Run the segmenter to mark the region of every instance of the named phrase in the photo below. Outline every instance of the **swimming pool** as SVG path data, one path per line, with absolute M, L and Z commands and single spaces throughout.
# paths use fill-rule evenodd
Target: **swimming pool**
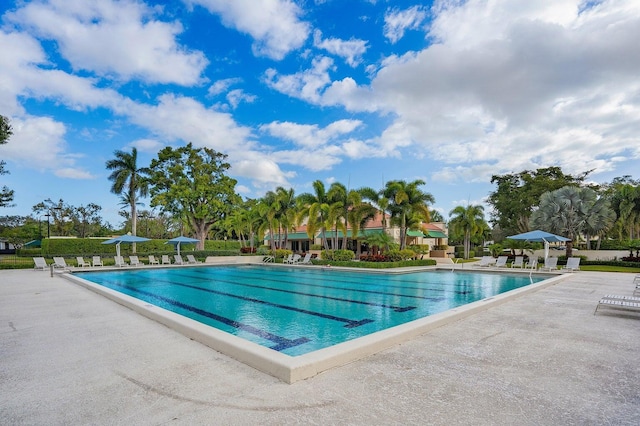
M 399 274 L 345 271 L 332 268 L 267 267 L 246 265 L 234 266 L 208 266 L 181 268 L 154 268 L 134 270 L 76 273 L 79 277 L 133 297 L 289 356 L 299 356 L 378 332 L 541 281 L 548 277 L 519 274 L 439 271 L 434 270 Z

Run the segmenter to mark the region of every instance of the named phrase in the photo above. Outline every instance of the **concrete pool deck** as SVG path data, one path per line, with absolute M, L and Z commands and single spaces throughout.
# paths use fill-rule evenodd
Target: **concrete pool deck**
M 536 424 L 640 424 L 640 314 L 603 310 L 592 314 L 602 294 L 633 294 L 633 274 L 579 272 L 553 285 L 441 327 L 399 345 L 312 378 L 289 385 L 230 358 L 61 277 L 51 278 L 47 272 L 0 270 L 0 419 L 3 424 L 249 424 Z

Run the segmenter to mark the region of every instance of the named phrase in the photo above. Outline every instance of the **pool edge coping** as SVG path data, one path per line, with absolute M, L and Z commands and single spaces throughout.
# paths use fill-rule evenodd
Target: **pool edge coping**
M 573 274 L 564 274 L 553 276 L 540 282 L 464 305 L 436 314 L 393 327 L 303 355 L 292 357 L 270 349 L 170 311 L 73 275 L 74 274 L 61 274 L 68 280 L 103 296 L 146 317 L 164 325 L 225 355 L 290 384 L 313 377 L 325 371 L 357 361 L 426 333 L 432 330 L 509 301 L 521 296 L 553 285 Z M 432 270 L 451 270 L 451 268 L 428 268 Z M 484 271 L 461 270 L 465 272 L 482 272 Z

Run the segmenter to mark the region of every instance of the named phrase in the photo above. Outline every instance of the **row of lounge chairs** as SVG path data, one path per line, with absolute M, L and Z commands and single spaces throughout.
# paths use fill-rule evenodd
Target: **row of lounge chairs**
M 508 256 L 499 256 L 497 259 L 491 256 L 483 256 L 480 261 L 473 265 L 477 267 L 486 267 L 505 268 L 510 266 L 507 264 Z M 538 267 L 537 259 L 530 258 L 526 265 L 524 261 L 524 256 L 516 256 L 514 260 L 510 265 L 511 268 L 531 269 L 536 270 Z M 560 269 L 563 271 L 579 271 L 580 259 L 579 257 L 571 257 L 567 260 L 567 264 Z M 539 269 L 546 271 L 551 271 L 558 270 L 557 257 L 547 257 L 543 266 Z
M 173 263 L 168 255 L 162 255 L 160 260 L 153 255 L 149 255 L 148 265 L 160 265 L 175 264 L 179 265 L 203 263 L 197 260 L 193 255 L 189 254 L 186 261 L 180 255 L 175 254 Z M 135 255 L 130 255 L 128 264 L 122 256 L 114 256 L 114 265 L 120 267 L 129 266 L 140 266 L 145 264 Z M 101 256 L 93 256 L 92 261 L 87 261 L 79 255 L 76 259 L 76 265 L 81 268 L 94 267 L 100 267 L 104 266 Z M 53 257 L 53 263 L 54 269 L 68 270 L 74 265 L 68 265 L 63 257 Z M 34 257 L 34 269 L 39 270 L 46 270 L 51 266 L 47 263 L 44 257 Z
M 597 313 L 599 308 L 604 307 L 621 310 L 640 312 L 640 274 L 635 276 L 633 283 L 636 286 L 633 292 L 633 296 L 619 295 L 608 294 L 603 296 L 598 303 L 594 311 L 594 315 Z

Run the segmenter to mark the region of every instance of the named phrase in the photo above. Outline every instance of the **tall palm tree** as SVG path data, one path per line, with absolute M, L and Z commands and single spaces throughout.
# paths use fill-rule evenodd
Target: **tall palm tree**
M 382 194 L 389 200 L 389 209 L 391 213 L 392 222 L 398 225 L 400 229 L 400 249 L 406 249 L 406 235 L 409 221 L 419 218 L 427 223 L 430 219 L 428 204 L 435 202 L 433 195 L 429 193 L 422 191 L 419 187 L 426 183 L 421 180 L 416 180 L 408 183 L 402 180 L 388 181 Z
M 358 191 L 364 199 L 368 200 L 378 209 L 381 216 L 382 226 L 383 233 L 385 232 L 387 225 L 386 217 L 389 204 L 389 200 L 384 196 L 384 190 L 377 191 L 369 187 L 362 187 Z
M 328 249 L 328 243 L 326 237 L 326 230 L 328 223 L 330 212 L 330 201 L 325 187 L 322 181 L 316 179 L 312 185 L 315 193 L 304 193 L 299 195 L 298 200 L 300 207 L 299 218 L 308 218 L 307 233 L 311 239 L 319 229 L 321 233 L 323 248 Z
M 478 205 L 469 205 L 467 206 L 457 206 L 449 213 L 449 217 L 453 216 L 449 222 L 449 225 L 454 232 L 461 233 L 464 235 L 464 258 L 468 259 L 469 257 L 471 240 L 473 236 L 480 234 L 487 228 L 484 216 L 484 210 L 482 206 Z
M 566 186 L 557 190 L 545 193 L 541 196 L 538 210 L 532 213 L 531 220 L 532 226 L 546 231 L 560 234 L 570 239 L 566 246 L 566 256 L 571 257 L 572 253 L 573 241 L 578 235 L 586 230 L 588 221 L 598 222 L 594 216 L 610 217 L 609 208 L 606 204 L 593 208 L 598 200 L 596 192 L 592 189 L 573 186 Z
M 113 182 L 111 192 L 115 194 L 121 195 L 126 198 L 130 205 L 130 215 L 132 227 L 131 233 L 136 236 L 137 228 L 137 210 L 138 196 L 145 197 L 148 195 L 148 181 L 144 178 L 149 174 L 150 169 L 146 167 L 138 167 L 137 162 L 137 150 L 134 146 L 131 153 L 117 150 L 114 153 L 115 158 L 106 162 L 106 168 L 112 172 L 108 179 Z M 135 253 L 135 243 L 132 246 L 132 252 Z

